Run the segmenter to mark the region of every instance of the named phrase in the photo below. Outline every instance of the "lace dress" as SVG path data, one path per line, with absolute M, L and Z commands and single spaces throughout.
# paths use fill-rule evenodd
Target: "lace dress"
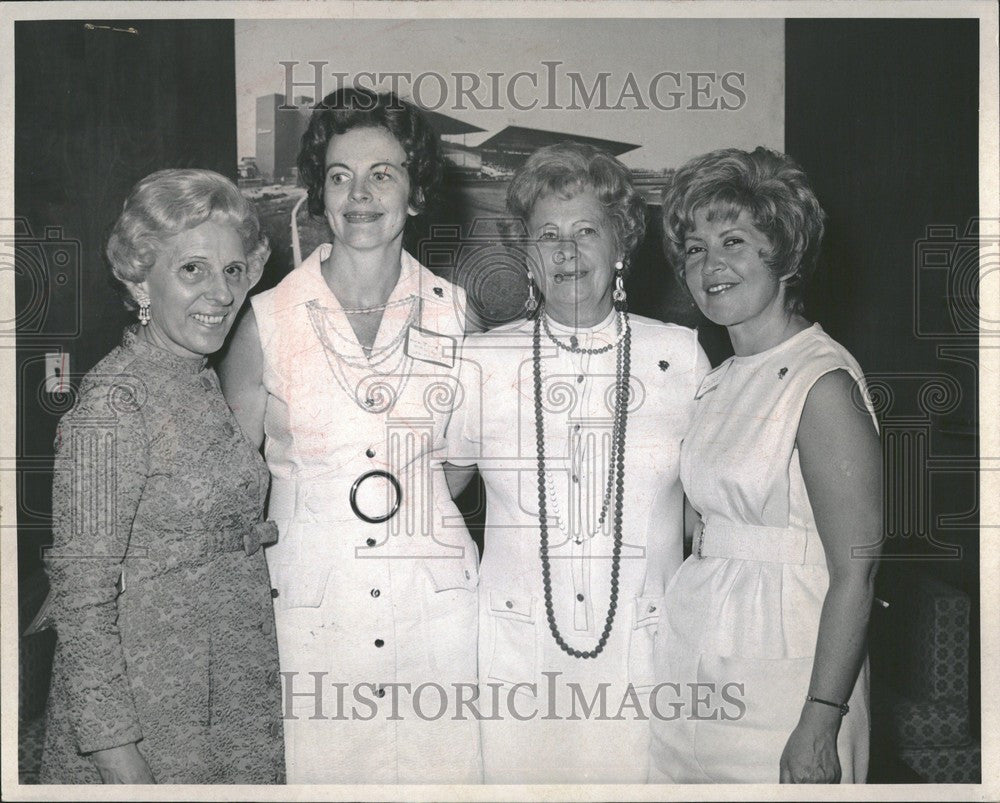
M 52 588 L 49 613 L 58 636 L 49 701 L 41 778 L 42 783 L 97 783 L 101 779 L 86 753 L 136 742 L 158 783 L 273 783 L 283 778 L 282 733 L 277 655 L 267 573 L 261 543 L 273 538 L 273 527 L 259 522 L 269 479 L 262 459 L 245 438 L 222 397 L 215 372 L 200 358 L 185 359 L 156 348 L 127 330 L 122 343 L 84 377 L 74 408 L 62 418 L 57 435 L 53 491 L 54 543 L 45 560 Z

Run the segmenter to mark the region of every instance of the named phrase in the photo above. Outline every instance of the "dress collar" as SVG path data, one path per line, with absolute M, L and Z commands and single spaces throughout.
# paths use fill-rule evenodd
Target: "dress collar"
M 305 259 L 298 269 L 306 270 L 317 295 L 316 300 L 325 299 L 333 303 L 335 307 L 340 308 L 339 300 L 327 284 L 321 270 L 322 264 L 332 253 L 332 243 L 323 243 Z M 390 304 L 408 297 L 421 295 L 421 264 L 405 250 L 402 250 L 400 260 L 401 269 L 397 282 L 386 303 Z
M 584 343 L 596 341 L 603 343 L 613 342 L 617 338 L 618 334 L 616 323 L 617 313 L 613 308 L 606 317 L 595 325 L 588 327 L 570 326 L 559 323 L 546 314 L 546 321 L 552 334 L 562 339 L 567 339 L 571 336 L 576 336 Z
M 175 373 L 195 375 L 203 371 L 207 364 L 207 357 L 203 356 L 193 357 L 184 357 L 176 355 L 153 344 L 144 338 L 138 336 L 139 324 L 133 324 L 123 331 L 122 346 L 147 362 Z

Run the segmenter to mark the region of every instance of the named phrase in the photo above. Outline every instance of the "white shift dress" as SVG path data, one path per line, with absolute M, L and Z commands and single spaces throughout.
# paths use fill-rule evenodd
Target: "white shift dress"
M 461 378 L 464 395 L 449 428 L 449 460 L 457 464 L 477 463 L 486 487 L 486 533 L 480 585 L 480 700 L 485 780 L 491 783 L 635 783 L 646 779 L 649 732 L 646 703 L 653 680 L 653 641 L 666 581 L 682 560 L 682 494 L 678 478 L 679 443 L 691 420 L 695 390 L 709 367 L 693 330 L 632 315 L 631 386 L 624 468 L 623 544 L 617 613 L 606 649 L 594 659 L 578 659 L 563 653 L 551 634 L 545 610 L 539 549 L 538 478 L 532 367 L 532 322 L 521 322 L 467 338 L 463 351 Z M 599 355 L 576 354 L 557 348 L 542 334 L 542 363 L 550 554 L 554 614 L 563 638 L 576 649 L 593 650 L 604 627 L 609 605 L 612 538 L 610 525 L 594 534 L 606 486 L 615 383 L 615 349 Z M 566 344 L 575 332 L 581 348 L 599 348 L 616 340 L 614 314 L 592 329 L 571 331 L 551 321 L 552 332 Z M 564 531 L 552 521 L 560 516 Z
M 400 278 L 389 299 L 370 361 L 364 354 L 337 299 L 322 277 L 321 264 L 331 251 L 324 244 L 273 289 L 252 298 L 264 357 L 266 460 L 273 478 L 268 513 L 280 528 L 279 542 L 265 552 L 272 582 L 280 665 L 284 674 L 286 763 L 288 783 L 475 783 L 482 780 L 477 722 L 455 718 L 455 685 L 477 683 L 477 553 L 450 496 L 440 467 L 444 431 L 455 394 L 457 353 L 464 325 L 464 292 L 436 276 L 404 252 Z M 384 523 L 368 523 L 351 509 L 352 486 L 359 482 L 353 500 L 361 515 L 376 519 L 390 512 L 401 495 L 399 511 Z M 399 483 L 399 495 L 386 475 L 363 476 L 372 471 L 386 472 Z M 450 708 L 439 716 L 441 694 L 443 688 Z
M 664 697 L 680 692 L 682 705 L 651 721 L 653 727 L 651 781 L 665 783 L 778 783 L 781 752 L 796 725 L 808 691 L 821 611 L 829 582 L 826 560 L 803 480 L 796 443 L 799 420 L 810 389 L 822 375 L 845 369 L 864 392 L 855 395 L 875 419 L 859 366 L 850 354 L 815 324 L 773 348 L 751 356 L 730 358 L 709 374 L 699 389 L 695 420 L 681 447 L 681 477 L 685 492 L 704 523 L 693 552 L 670 581 L 660 622 L 656 661 L 656 681 L 664 684 Z M 837 740 L 843 783 L 866 780 L 869 737 L 868 674 L 866 662 L 856 684 Z

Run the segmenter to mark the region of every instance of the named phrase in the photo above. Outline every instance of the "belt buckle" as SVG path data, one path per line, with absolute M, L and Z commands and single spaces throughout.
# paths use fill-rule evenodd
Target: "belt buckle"
M 385 522 L 393 518 L 399 511 L 402 499 L 402 490 L 399 481 L 392 473 L 382 470 L 373 470 L 365 473 L 357 478 L 350 489 L 349 500 L 351 508 L 356 517 L 367 523 L 376 524 Z M 381 477 L 388 480 L 395 493 L 395 499 L 393 507 L 387 514 L 380 516 L 369 516 L 361 511 L 357 504 L 357 493 L 360 486 L 363 482 L 374 477 Z

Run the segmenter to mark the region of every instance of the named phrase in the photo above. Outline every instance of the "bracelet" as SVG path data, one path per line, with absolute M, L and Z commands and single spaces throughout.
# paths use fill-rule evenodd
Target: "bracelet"
M 811 695 L 807 695 L 806 700 L 808 702 L 818 703 L 839 709 L 841 716 L 844 716 L 850 711 L 848 703 L 838 703 L 822 699 Z

